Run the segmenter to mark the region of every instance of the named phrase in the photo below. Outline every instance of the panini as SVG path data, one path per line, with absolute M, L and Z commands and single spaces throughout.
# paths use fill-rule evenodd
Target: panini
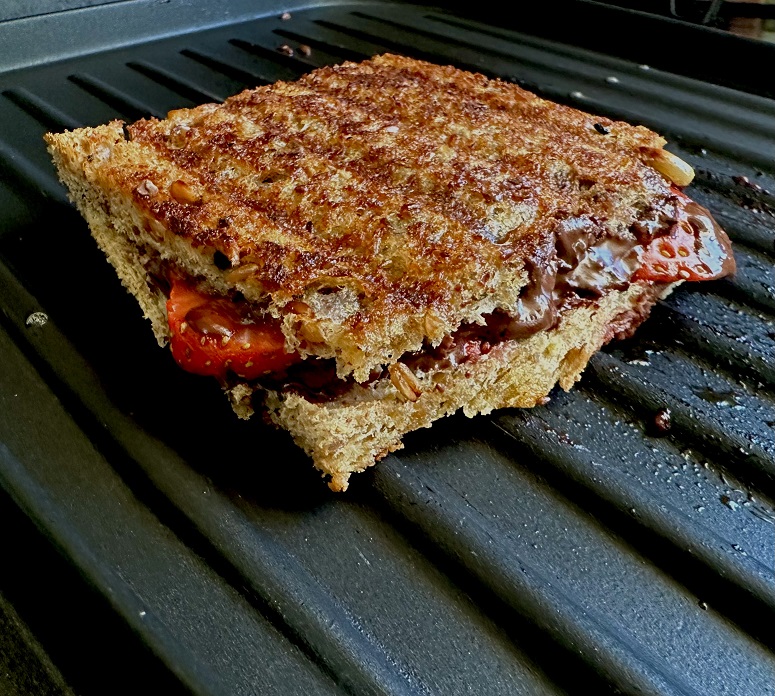
M 729 241 L 708 212 L 681 193 L 694 174 L 689 166 L 663 149 L 665 140 L 648 129 L 591 115 L 541 99 L 511 83 L 399 56 L 386 56 L 319 69 L 292 83 L 280 82 L 241 93 L 223 102 L 170 112 L 166 120 L 146 119 L 127 126 L 120 122 L 45 136 L 60 177 L 125 286 L 136 296 L 160 344 L 170 343 L 176 360 L 187 370 L 219 378 L 239 416 L 248 417 L 256 407 L 292 434 L 337 491 L 346 489 L 350 475 L 400 447 L 402 435 L 461 409 L 469 416 L 508 406 L 529 407 L 544 401 L 555 383 L 570 389 L 595 351 L 611 338 L 629 335 L 646 317 L 652 305 L 682 281 L 718 278 L 735 270 Z

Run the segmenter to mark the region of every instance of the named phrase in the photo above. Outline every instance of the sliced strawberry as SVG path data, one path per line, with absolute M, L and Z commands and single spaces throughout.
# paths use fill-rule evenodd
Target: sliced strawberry
M 642 266 L 633 274 L 633 279 L 663 282 L 713 280 L 735 272 L 735 263 L 729 239 L 705 208 L 692 201 L 681 192 L 674 191 L 679 200 L 676 210 L 676 222 L 669 229 L 665 235 L 654 238 L 646 245 L 642 258 Z
M 651 241 L 644 251 L 641 266 L 634 275 L 634 279 L 647 280 L 658 282 L 674 282 L 680 280 L 706 280 L 714 275 L 712 269 L 705 263 L 696 249 L 697 238 L 693 229 L 686 223 L 679 223 L 672 226 L 668 233 Z
M 196 374 L 223 377 L 230 371 L 247 380 L 286 368 L 300 359 L 297 353 L 285 353 L 283 335 L 279 323 L 271 318 L 255 318 L 246 303 L 237 303 L 222 297 L 214 297 L 200 292 L 181 278 L 173 278 L 167 306 L 168 321 L 171 333 L 170 343 L 173 356 L 181 367 Z

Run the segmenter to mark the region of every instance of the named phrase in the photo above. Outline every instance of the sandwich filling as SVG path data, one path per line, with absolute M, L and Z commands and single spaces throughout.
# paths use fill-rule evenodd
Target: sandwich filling
M 674 188 L 666 201 L 648 211 L 625 233 L 618 236 L 602 234 L 602 225 L 588 216 L 570 217 L 557 223 L 553 243 L 536 249 L 526 262 L 529 279 L 512 311 L 497 310 L 486 316 L 484 324 L 464 324 L 435 346 L 427 345 L 421 351 L 403 356 L 400 362 L 412 371 L 425 373 L 479 359 L 500 343 L 522 339 L 556 326 L 562 312 L 585 303 L 593 303 L 610 290 L 624 290 L 635 281 L 658 286 L 688 280 L 713 280 L 734 272 L 735 264 L 728 238 L 705 209 Z M 198 290 L 195 282 L 174 270 L 164 269 L 152 274 L 166 290 L 171 352 L 179 365 L 190 372 L 219 378 L 223 383 L 258 380 L 299 390 L 310 396 L 329 397 L 344 389 L 350 381 L 337 378 L 330 360 L 302 357 L 296 352 L 287 352 L 280 321 L 269 316 L 237 293 L 234 297 L 214 296 Z M 649 308 L 632 316 L 642 320 Z M 375 370 L 370 381 L 385 375 Z M 504 246 L 504 257 L 511 251 Z M 411 389 L 404 395 L 411 400 Z

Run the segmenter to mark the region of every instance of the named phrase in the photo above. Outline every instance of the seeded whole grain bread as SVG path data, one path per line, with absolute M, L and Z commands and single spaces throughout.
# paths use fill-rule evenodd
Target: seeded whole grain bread
M 600 222 L 602 233 L 624 233 L 646 208 L 669 195 L 670 183 L 650 166 L 665 140 L 647 129 L 591 115 L 541 99 L 511 83 L 394 55 L 381 55 L 369 61 L 319 69 L 292 83 L 280 82 L 236 95 L 225 102 L 170 112 L 166 120 L 146 119 L 124 128 L 121 122 L 46 137 L 60 174 L 81 209 L 88 208 L 91 219 L 104 215 L 122 236 L 206 279 L 215 292 L 237 290 L 281 320 L 289 351 L 336 359 L 339 376 L 365 381 L 372 370 L 428 343 L 435 345 L 462 323 L 477 322 L 494 310 L 513 308 L 526 281 L 525 257 L 552 238 L 557 220 L 584 214 Z
M 540 99 L 514 85 L 398 56 L 384 55 L 367 62 L 320 69 L 293 83 L 280 83 L 243 92 L 224 103 L 171 112 L 166 120 L 148 119 L 126 127 L 121 122 L 45 136 L 60 177 L 124 285 L 138 300 L 161 345 L 169 340 L 165 291 L 148 270 L 162 261 L 195 277 L 213 294 L 239 293 L 281 322 L 287 349 L 308 357 L 333 358 L 348 387 L 329 399 L 312 399 L 293 391 L 232 382 L 227 392 L 239 416 L 251 415 L 254 392 L 259 391 L 268 417 L 291 433 L 337 490 L 345 490 L 350 475 L 401 446 L 401 436 L 461 409 L 469 416 L 508 406 L 529 407 L 542 402 L 555 383 L 570 389 L 595 351 L 612 337 L 628 334 L 675 285 L 638 282 L 561 313 L 557 326 L 524 339 L 503 341 L 477 361 L 407 374 L 398 358 L 429 345 L 436 346 L 460 326 L 479 323 L 496 310 L 511 311 L 529 280 L 528 261 L 537 249 L 554 244 L 557 222 L 573 217 L 594 220 L 600 235 L 626 236 L 632 224 L 670 195 L 671 181 L 661 175 L 675 163 L 661 156 L 664 139 L 647 129 L 596 117 Z

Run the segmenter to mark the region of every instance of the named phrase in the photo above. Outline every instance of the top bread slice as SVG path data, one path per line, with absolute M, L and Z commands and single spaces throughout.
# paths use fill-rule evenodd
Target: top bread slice
M 202 279 L 213 293 L 238 292 L 281 321 L 287 349 L 336 360 L 338 376 L 365 381 L 373 371 L 426 344 L 436 345 L 463 323 L 476 323 L 497 309 L 513 309 L 528 278 L 528 262 L 543 246 L 554 244 L 556 224 L 573 216 L 594 220 L 602 235 L 623 235 L 644 212 L 670 195 L 670 183 L 652 167 L 665 140 L 645 128 L 590 115 L 540 98 L 512 84 L 395 55 L 384 55 L 362 63 L 319 69 L 292 83 L 279 83 L 243 92 L 222 103 L 172 111 L 165 120 L 147 119 L 126 127 L 121 122 L 45 136 L 53 156 L 74 197 L 91 197 L 134 245 Z M 163 317 L 151 317 L 160 343 L 167 338 Z M 145 313 L 158 312 L 150 302 Z

